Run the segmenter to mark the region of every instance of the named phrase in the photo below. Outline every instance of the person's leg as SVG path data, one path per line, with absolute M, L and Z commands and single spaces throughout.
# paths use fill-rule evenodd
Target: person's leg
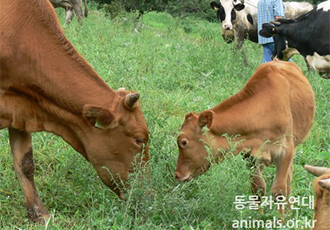
M 263 62 L 264 63 L 272 61 L 273 59 L 274 43 L 266 43 L 268 44 L 263 44 L 264 55 Z

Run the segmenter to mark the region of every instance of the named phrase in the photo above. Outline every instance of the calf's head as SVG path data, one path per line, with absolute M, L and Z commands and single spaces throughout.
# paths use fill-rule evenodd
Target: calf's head
M 179 156 L 177 164 L 177 169 L 175 175 L 176 179 L 180 181 L 185 181 L 190 180 L 195 177 L 206 172 L 209 167 L 210 163 L 207 158 L 208 154 L 206 147 L 210 140 L 209 139 L 210 131 L 206 132 L 202 130 L 205 127 L 211 128 L 214 113 L 211 111 L 205 111 L 200 114 L 194 113 L 187 114 L 179 135 L 177 141 L 179 149 Z
M 89 132 L 85 134 L 85 147 L 88 159 L 94 167 L 104 183 L 117 194 L 121 198 L 125 197 L 117 186 L 119 178 L 124 181 L 128 180 L 129 175 L 134 169 L 133 163 L 135 160 L 143 166 L 149 159 L 149 145 L 148 147 L 149 133 L 148 128 L 139 103 L 139 93 L 130 93 L 126 91 L 117 92 L 118 97 L 109 108 L 103 108 L 90 105 L 85 105 L 83 109 L 83 115 L 89 128 Z

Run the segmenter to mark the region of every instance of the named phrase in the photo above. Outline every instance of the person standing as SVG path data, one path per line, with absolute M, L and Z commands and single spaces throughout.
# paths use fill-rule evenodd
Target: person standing
M 272 53 L 273 55 L 274 47 L 274 41 L 272 37 L 270 38 L 266 38 L 259 36 L 259 32 L 262 28 L 262 24 L 264 23 L 268 23 L 273 20 L 283 18 L 285 15 L 285 7 L 282 0 L 259 0 L 258 3 L 258 43 L 262 45 L 264 54 L 263 57 L 263 63 L 268 62 L 273 60 Z

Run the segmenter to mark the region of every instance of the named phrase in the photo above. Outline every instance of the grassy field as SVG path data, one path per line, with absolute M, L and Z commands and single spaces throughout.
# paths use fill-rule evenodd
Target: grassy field
M 0 131 L 0 229 L 183 229 L 187 230 L 200 229 L 232 229 L 233 220 L 248 220 L 252 217 L 259 220 L 272 220 L 274 216 L 279 217 L 277 211 L 267 208 L 264 214 L 249 209 L 237 210 L 234 205 L 235 195 L 251 195 L 248 170 L 242 156 L 233 157 L 211 168 L 209 172 L 187 183 L 175 182 L 174 175 L 178 153 L 176 140 L 186 113 L 193 111 L 200 112 L 215 106 L 241 89 L 262 61 L 262 50 L 260 46 L 246 41 L 245 47 L 251 66 L 245 67 L 241 53 L 233 51 L 233 46 L 225 43 L 222 39 L 219 24 L 187 18 L 176 28 L 176 20 L 167 14 L 151 12 L 143 17 L 142 26 L 134 23 L 135 15 L 131 14 L 112 20 L 104 16 L 102 11 L 91 10 L 89 17 L 85 21 L 81 28 L 75 18 L 72 24 L 65 28 L 65 33 L 75 46 L 112 88 L 124 87 L 140 92 L 142 105 L 151 134 L 150 149 L 153 175 L 150 184 L 132 179 L 132 188 L 127 202 L 120 201 L 108 188 L 104 186 L 91 165 L 60 138 L 48 133 L 38 133 L 33 136 L 36 170 L 36 182 L 39 193 L 52 215 L 52 219 L 46 227 L 35 225 L 28 220 L 22 189 L 16 177 L 11 156 L 7 130 Z M 330 167 L 330 80 L 324 80 L 314 73 L 307 71 L 302 57 L 293 58 L 305 72 L 315 91 L 317 104 L 316 118 L 311 134 L 305 143 L 299 146 L 295 159 L 295 170 L 293 186 L 293 196 L 313 196 L 312 182 L 314 178 L 303 169 L 305 163 Z M 289 219 L 313 219 L 313 210 L 307 207 L 302 207 L 288 215 Z M 265 173 L 269 196 L 275 169 L 269 167 Z M 153 190 L 153 197 L 146 196 L 145 191 Z M 64 24 L 64 14 L 59 10 L 62 24 Z

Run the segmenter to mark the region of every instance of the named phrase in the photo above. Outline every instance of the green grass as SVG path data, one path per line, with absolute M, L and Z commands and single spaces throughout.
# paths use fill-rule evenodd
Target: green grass
M 193 111 L 199 112 L 213 107 L 240 90 L 261 63 L 262 51 L 260 46 L 246 41 L 245 46 L 250 62 L 250 67 L 244 67 L 242 55 L 222 40 L 219 24 L 189 18 L 185 20 L 176 29 L 176 20 L 167 14 L 151 12 L 144 17 L 142 27 L 134 23 L 134 13 L 112 21 L 105 17 L 102 11 L 91 10 L 89 17 L 85 19 L 83 27 L 79 26 L 75 18 L 70 26 L 65 27 L 65 33 L 79 51 L 106 81 L 113 88 L 125 87 L 140 92 L 142 105 L 151 135 L 150 148 L 153 173 L 151 183 L 147 183 L 132 179 L 132 188 L 128 202 L 120 201 L 108 188 L 104 186 L 91 165 L 60 138 L 48 133 L 38 133 L 33 136 L 36 170 L 36 178 L 37 187 L 43 201 L 53 216 L 47 227 L 35 225 L 28 220 L 24 202 L 23 191 L 16 178 L 6 129 L 0 132 L 0 229 L 188 229 L 232 229 L 233 220 L 240 219 L 248 220 L 250 215 L 256 219 L 269 220 L 278 215 L 277 211 L 266 209 L 264 214 L 251 210 L 235 210 L 234 205 L 235 195 L 251 195 L 248 170 L 242 157 L 233 157 L 213 167 L 205 174 L 188 183 L 178 183 L 174 179 L 178 151 L 176 140 L 186 113 Z M 330 103 L 329 99 L 330 81 L 322 79 L 315 73 L 307 72 L 303 59 L 299 57 L 293 58 L 307 75 L 315 91 L 317 104 L 316 118 L 311 134 L 305 143 L 299 146 L 295 159 L 295 168 L 293 191 L 293 196 L 308 196 L 313 194 L 312 183 L 314 177 L 306 173 L 302 166 L 307 163 L 317 165 L 330 166 Z M 299 219 L 306 217 L 313 219 L 313 210 L 305 207 L 293 212 L 289 217 Z M 268 196 L 274 175 L 274 168 L 268 168 L 264 174 L 268 185 Z M 64 14 L 59 10 L 62 25 L 64 25 Z M 153 197 L 146 195 L 149 190 L 153 190 Z

